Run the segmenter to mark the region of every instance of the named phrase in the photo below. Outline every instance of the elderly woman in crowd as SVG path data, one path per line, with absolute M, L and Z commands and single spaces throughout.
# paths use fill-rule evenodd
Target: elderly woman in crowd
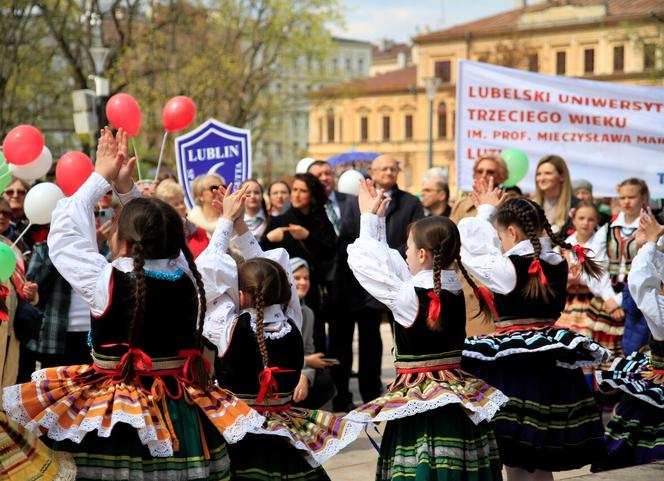
M 197 226 L 205 230 L 210 238 L 213 233 L 220 215 L 219 211 L 212 206 L 212 202 L 214 198 L 213 193 L 221 187 L 225 186 L 225 182 L 223 178 L 216 174 L 207 174 L 196 177 L 192 183 L 192 188 L 195 204 L 194 208 L 189 211 L 187 218 Z
M 279 180 L 270 184 L 268 188 L 268 197 L 270 208 L 269 213 L 272 218 L 283 214 L 289 208 L 289 200 L 291 192 L 289 185 L 284 181 Z
M 184 199 L 184 190 L 179 184 L 172 182 L 161 182 L 157 188 L 155 194 L 157 198 L 169 204 L 181 215 L 184 220 L 185 233 L 187 244 L 195 259 L 205 249 L 209 243 L 209 239 L 205 230 L 197 226 L 187 219 L 187 211 Z
M 483 154 L 475 163 L 473 170 L 473 181 L 476 182 L 480 180 L 488 180 L 489 177 L 493 177 L 494 185 L 499 186 L 508 178 L 508 170 L 504 160 L 499 156 L 495 154 Z M 465 195 L 456 202 L 449 217 L 453 221 L 458 224 L 461 219 L 468 217 L 474 217 L 476 213 L 476 208 L 470 196 Z
M 572 186 L 569 171 L 564 159 L 556 155 L 549 155 L 542 158 L 537 164 L 535 180 L 536 189 L 533 200 L 543 208 L 546 216 L 554 232 L 565 232 L 567 227 L 571 226 L 569 216 L 570 208 L 578 202 L 576 198 L 572 198 Z
M 311 288 L 305 299 L 307 304 L 315 313 L 314 343 L 317 352 L 325 352 L 325 334 L 323 318 L 320 313 L 321 297 L 320 289 L 323 283 L 326 265 L 332 261 L 336 252 L 336 235 L 334 229 L 325 212 L 326 194 L 323 186 L 317 178 L 310 173 L 295 175 L 292 187 L 290 208 L 282 215 L 270 218 L 266 230 L 265 236 L 261 244 L 266 250 L 281 247 L 287 251 L 291 258 L 298 257 L 306 260 L 310 268 L 310 276 Z

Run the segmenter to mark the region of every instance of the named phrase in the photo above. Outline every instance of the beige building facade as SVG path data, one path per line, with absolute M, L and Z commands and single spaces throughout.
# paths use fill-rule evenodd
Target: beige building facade
M 548 74 L 622 83 L 664 86 L 663 64 L 664 38 L 664 1 L 650 0 L 560 0 L 531 5 L 462 25 L 415 37 L 412 56 L 414 65 L 405 68 L 318 92 L 309 109 L 309 152 L 312 157 L 321 159 L 352 150 L 391 153 L 401 160 L 402 170 L 399 185 L 413 192 L 419 192 L 421 177 L 428 167 L 429 103 L 425 89 L 425 78 L 436 77 L 441 81 L 433 102 L 433 165 L 446 168 L 454 191 L 455 168 L 454 136 L 457 59 L 467 59 L 488 62 Z

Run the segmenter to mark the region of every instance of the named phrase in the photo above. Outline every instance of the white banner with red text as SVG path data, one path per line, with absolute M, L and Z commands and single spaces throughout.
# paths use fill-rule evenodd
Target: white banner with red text
M 474 161 L 484 152 L 498 152 L 507 148 L 523 149 L 529 159 L 529 172 L 518 185 L 526 192 L 533 192 L 537 161 L 546 155 L 556 154 L 564 158 L 569 168 L 572 179 L 587 179 L 593 184 L 595 196 L 616 196 L 616 184 L 629 177 L 639 177 L 648 182 L 653 198 L 664 198 L 664 88 L 621 84 L 545 75 L 482 63 L 460 60 L 458 67 L 456 125 L 457 189 L 471 190 Z

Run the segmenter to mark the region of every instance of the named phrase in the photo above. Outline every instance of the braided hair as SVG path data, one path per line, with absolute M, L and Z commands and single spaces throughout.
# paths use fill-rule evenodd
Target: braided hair
M 176 210 L 168 204 L 155 198 L 137 198 L 126 204 L 121 211 L 117 225 L 117 240 L 126 244 L 130 251 L 133 262 L 133 274 L 135 278 L 135 285 L 133 298 L 134 304 L 132 317 L 129 324 L 127 342 L 130 349 L 136 347 L 139 341 L 143 326 L 146 298 L 145 259 L 175 259 L 183 252 L 196 282 L 199 309 L 195 339 L 196 348 L 202 350 L 203 337 L 202 332 L 206 303 L 202 279 L 195 266 L 192 255 L 186 244 L 183 221 Z M 121 367 L 122 378 L 128 381 L 135 376 L 135 361 L 133 352 L 129 350 L 126 360 Z M 210 381 L 210 375 L 206 368 L 201 372 L 196 372 L 195 379 L 200 386 L 207 387 Z
M 436 313 L 436 309 L 431 309 L 437 298 L 439 306 L 441 290 L 441 271 L 449 268 L 455 261 L 462 274 L 477 296 L 479 301 L 480 309 L 476 315 L 487 314 L 491 318 L 493 312 L 490 297 L 480 294 L 480 289 L 475 283 L 460 262 L 460 251 L 461 243 L 458 228 L 448 217 L 432 216 L 417 221 L 410 226 L 409 232 L 417 249 L 425 249 L 431 253 L 433 260 L 433 292 L 435 296 L 429 310 L 428 325 L 432 330 L 441 331 L 442 327 L 440 312 Z
M 238 270 L 239 290 L 251 296 L 256 313 L 256 339 L 264 369 L 269 366 L 269 355 L 264 334 L 264 308 L 269 305 L 278 304 L 284 306 L 289 303 L 291 296 L 291 287 L 285 270 L 276 262 L 266 258 L 253 258 L 242 263 Z
M 533 246 L 534 254 L 529 270 L 530 277 L 524 289 L 524 293 L 527 298 L 541 298 L 547 303 L 553 293 L 552 289 L 547 280 L 540 263 L 542 249 L 540 238 L 542 231 L 546 232 L 553 244 L 572 251 L 576 254 L 584 272 L 593 277 L 598 278 L 602 272 L 602 267 L 586 254 L 587 250 L 579 246 L 573 246 L 563 240 L 558 234 L 554 233 L 541 206 L 530 200 L 523 198 L 509 199 L 499 208 L 494 217 L 494 221 L 499 225 L 505 227 L 512 225 L 518 227 L 526 236 Z

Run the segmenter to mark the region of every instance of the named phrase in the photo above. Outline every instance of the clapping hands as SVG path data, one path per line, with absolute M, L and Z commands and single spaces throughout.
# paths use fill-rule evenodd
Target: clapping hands
M 494 187 L 494 181 L 493 177 L 489 177 L 488 180 L 484 179 L 479 179 L 474 183 L 473 190 L 469 195 L 476 207 L 485 204 L 491 205 L 497 208 L 507 199 L 505 192 L 498 187 Z
M 360 190 L 358 195 L 359 209 L 361 214 L 372 213 L 381 217 L 385 216 L 386 209 L 390 201 L 390 199 L 384 195 L 384 189 L 375 190 L 372 180 L 360 180 Z
M 636 233 L 636 241 L 638 246 L 641 246 L 648 242 L 656 243 L 664 233 L 664 226 L 658 223 L 650 207 L 643 209 L 641 213 L 639 227 Z
M 133 157 L 128 159 L 128 137 L 125 131 L 120 128 L 114 137 L 109 127 L 106 127 L 100 131 L 95 166 L 95 171 L 109 182 L 114 184 L 118 192 L 125 193 L 131 190 L 133 183 L 132 176 L 137 158 Z

